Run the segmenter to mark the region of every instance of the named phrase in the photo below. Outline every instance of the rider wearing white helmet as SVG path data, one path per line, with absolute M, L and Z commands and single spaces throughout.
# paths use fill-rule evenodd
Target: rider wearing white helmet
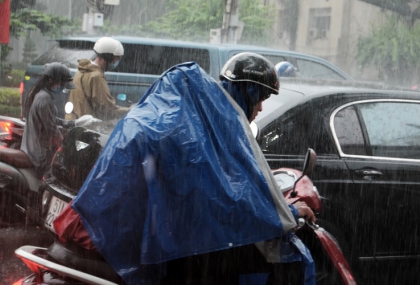
M 93 48 L 97 56 L 93 60 L 89 59 L 85 59 L 79 60 L 78 72 L 76 74 L 73 81 L 77 88 L 71 91 L 68 101 L 74 103 L 74 110 L 72 114 L 66 115 L 66 119 L 73 120 L 88 114 L 93 116 L 102 120 L 107 120 L 121 117 L 128 112 L 129 108 L 117 106 L 115 100 L 112 96 L 103 72 L 115 69 L 118 65 L 121 58 L 124 54 L 124 49 L 121 43 L 117 40 L 110 37 L 103 37 L 97 40 Z

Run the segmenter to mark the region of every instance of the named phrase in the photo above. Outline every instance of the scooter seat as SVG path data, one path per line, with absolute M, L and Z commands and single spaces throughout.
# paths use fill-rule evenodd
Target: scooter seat
M 1 146 L 0 147 L 0 161 L 8 164 L 17 168 L 33 168 L 33 165 L 26 153 L 20 150 L 12 149 Z

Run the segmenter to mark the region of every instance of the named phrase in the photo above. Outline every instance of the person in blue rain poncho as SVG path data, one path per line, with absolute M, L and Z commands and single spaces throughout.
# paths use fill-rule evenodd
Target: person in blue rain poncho
M 140 101 L 117 125 L 92 170 L 72 204 L 73 209 L 79 214 L 94 245 L 104 258 L 122 278 L 126 284 L 176 284 L 172 281 L 164 278 L 171 275 L 171 265 L 177 260 L 184 261 L 190 258 L 205 262 L 201 257 L 216 252 L 228 260 L 243 255 L 229 254 L 237 249 L 248 248 L 255 253 L 257 246 L 262 252 L 265 246 L 260 242 L 286 237 L 286 243 L 294 240 L 289 231 L 296 227 L 296 219 L 299 215 L 314 221 L 314 213 L 304 204 L 288 207 L 252 134 L 249 125 L 261 109 L 261 102 L 273 94 L 278 94 L 279 82 L 273 66 L 265 57 L 250 53 L 243 53 L 235 56 L 227 62 L 221 73 L 221 86 L 194 62 L 179 64 L 169 69 L 153 84 Z M 205 271 L 201 265 L 188 271 L 200 274 L 191 278 L 189 284 L 200 284 L 199 280 L 207 278 L 213 282 L 204 284 L 246 284 L 246 276 L 235 269 L 233 278 L 220 267 L 215 272 Z M 262 282 L 267 282 L 267 275 L 256 277 Z M 308 271 L 305 276 L 310 281 L 313 271 Z M 266 273 L 267 268 L 260 268 L 262 273 Z M 282 253 L 278 250 L 279 261 Z

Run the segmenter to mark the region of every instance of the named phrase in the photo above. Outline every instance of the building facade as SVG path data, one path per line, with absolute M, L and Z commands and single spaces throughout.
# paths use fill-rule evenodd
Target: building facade
M 289 0 L 271 0 L 270 4 L 275 6 L 278 10 L 278 18 L 273 25 L 274 34 L 279 36 L 273 41 L 273 46 L 284 48 L 294 47 L 294 50 L 318 56 L 323 58 L 338 66 L 356 79 L 377 81 L 378 77 L 377 71 L 372 69 L 361 70 L 356 60 L 357 50 L 357 44 L 359 37 L 369 35 L 373 28 L 379 26 L 384 23 L 387 19 L 385 12 L 379 7 L 359 0 L 296 0 L 298 10 L 296 19 L 292 19 L 287 15 L 294 14 L 287 4 Z M 296 20 L 296 33 L 295 38 L 291 37 L 290 28 L 292 20 Z

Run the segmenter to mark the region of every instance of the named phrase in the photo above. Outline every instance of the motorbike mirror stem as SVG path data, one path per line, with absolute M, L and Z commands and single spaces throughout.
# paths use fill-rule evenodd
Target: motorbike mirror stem
M 294 182 L 293 188 L 291 194 L 290 193 L 291 198 L 295 198 L 296 197 L 298 193 L 296 190 L 296 186 L 299 181 L 306 175 L 310 174 L 313 170 L 315 166 L 316 162 L 316 154 L 314 150 L 310 148 L 308 148 L 305 157 L 303 168 L 301 176 Z

